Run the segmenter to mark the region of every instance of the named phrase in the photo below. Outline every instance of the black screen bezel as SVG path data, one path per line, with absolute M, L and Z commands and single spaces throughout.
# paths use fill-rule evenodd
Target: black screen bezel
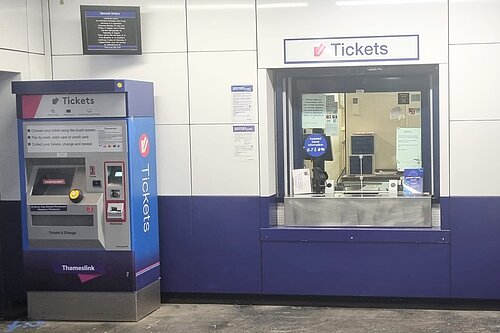
M 83 54 L 86 55 L 141 55 L 142 53 L 141 21 L 140 14 L 140 6 L 93 6 L 81 5 L 80 8 L 81 24 L 82 40 Z M 137 38 L 137 49 L 132 50 L 126 49 L 110 49 L 96 50 L 88 48 L 87 22 L 85 12 L 90 10 L 105 11 L 131 11 L 136 13 L 136 27 L 135 31 Z

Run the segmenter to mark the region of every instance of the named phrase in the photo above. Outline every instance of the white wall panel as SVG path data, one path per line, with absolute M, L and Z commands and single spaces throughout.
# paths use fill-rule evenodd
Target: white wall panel
M 173 52 L 186 51 L 186 38 L 185 5 L 184 0 L 171 0 L 167 1 L 159 0 L 109 0 L 101 5 L 141 6 L 141 12 L 142 40 L 143 53 L 156 52 Z M 53 54 L 57 55 L 82 54 L 82 43 L 80 21 L 80 5 L 96 5 L 95 1 L 81 0 L 76 0 L 66 1 L 61 5 L 59 0 L 50 0 L 52 43 Z
M 439 130 L 440 168 L 440 196 L 449 196 L 449 173 L 450 169 L 449 154 L 449 112 L 448 91 L 449 87 L 448 82 L 448 65 L 442 65 L 439 66 Z
M 450 127 L 450 196 L 500 196 L 500 172 L 500 157 L 497 146 L 500 141 L 500 121 L 452 121 Z
M 157 153 L 158 179 L 158 195 L 191 195 L 191 167 L 190 156 L 189 125 L 156 125 L 156 131 Z
M 137 0 L 134 2 L 141 6 L 141 17 L 143 33 L 142 32 L 143 42 L 143 52 L 183 52 L 187 51 L 186 33 L 186 23 L 185 0 L 171 0 L 167 1 L 163 0 Z M 128 2 L 118 1 L 117 2 L 123 4 Z M 129 0 L 130 4 L 134 3 Z
M 46 56 L 38 54 L 29 54 L 29 79 L 32 80 L 41 80 L 50 79 L 50 76 L 47 75 L 46 66 Z
M 11 92 L 11 81 L 17 80 L 42 79 L 46 77 L 45 64 L 47 58 L 41 54 L 44 50 L 43 39 L 42 7 L 44 3 L 42 0 L 1 0 L 0 5 L 0 99 L 1 103 L 0 122 L 0 179 L 0 191 L 2 200 L 20 200 L 19 183 L 19 163 L 17 137 L 17 125 L 15 97 Z M 40 54 L 28 53 L 35 52 Z
M 256 125 L 253 139 L 254 159 L 245 161 L 236 160 L 234 154 L 235 139 L 232 125 L 192 125 L 191 130 L 192 158 L 192 173 L 193 195 L 246 195 L 255 196 L 259 195 L 259 173 L 258 128 Z
M 0 71 L 20 72 L 23 76 L 22 79 L 29 79 L 29 65 L 28 58 L 29 60 L 28 53 L 5 50 L 0 50 Z
M 156 71 L 156 77 L 151 79 L 155 84 L 155 92 L 157 105 L 156 114 L 156 123 L 161 124 L 188 124 L 189 120 L 188 95 L 188 76 L 187 53 L 177 53 L 175 54 L 164 54 L 156 56 L 165 59 L 160 63 L 151 64 L 152 69 Z
M 260 196 L 268 196 L 276 194 L 276 166 L 275 117 L 275 103 L 274 92 L 271 80 L 268 74 L 267 70 L 261 69 L 258 72 L 258 88 L 259 110 L 259 133 L 260 169 Z
M 42 12 L 43 14 L 42 5 L 42 0 L 27 0 L 27 20 L 28 38 L 28 42 L 29 52 L 33 52 L 43 54 L 44 52 L 44 43 L 43 32 L 44 34 Z
M 238 52 L 203 52 L 189 53 L 189 71 L 190 101 L 191 123 L 195 124 L 206 123 L 233 123 L 232 110 L 232 102 L 231 85 L 253 85 L 254 90 L 252 103 L 253 107 L 251 118 L 248 122 L 257 122 L 257 111 L 256 86 L 257 80 L 256 55 L 256 51 L 242 51 Z
M 451 44 L 460 43 L 477 43 L 500 42 L 500 0 L 449 0 L 449 27 L 450 33 L 449 38 Z
M 0 0 L 0 48 L 27 51 L 28 49 L 27 27 L 26 6 L 27 8 L 26 0 Z
M 149 54 L 136 57 L 110 56 L 58 56 L 53 58 L 54 79 L 77 79 L 108 78 L 119 78 L 152 81 L 155 86 L 155 104 L 156 122 L 163 124 L 187 124 L 189 119 L 188 110 L 186 53 L 165 53 L 163 54 Z
M 449 65 L 450 75 L 450 120 L 471 120 L 500 119 L 500 104 L 496 102 L 498 98 L 498 77 L 500 77 L 500 67 L 497 60 L 500 59 L 500 44 L 481 44 L 477 45 L 450 45 L 450 61 Z
M 290 38 L 369 36 L 416 34 L 420 35 L 420 60 L 406 63 L 447 63 L 447 50 L 448 40 L 447 15 L 447 1 L 384 1 L 350 0 L 316 0 L 312 1 L 296 0 L 257 0 L 257 27 L 259 59 L 259 68 L 286 67 L 283 63 L 283 39 Z M 332 65 L 359 65 L 359 63 L 340 63 Z M 286 65 L 290 66 L 304 66 L 302 65 Z M 317 64 L 318 67 L 326 64 Z
M 188 44 L 189 51 L 210 51 L 233 50 L 256 50 L 255 4 L 255 0 L 240 0 L 236 1 L 232 0 L 187 0 L 188 20 Z
M 0 99 L 1 103 L 0 114 L 0 146 L 0 192 L 2 200 L 20 200 L 19 170 L 19 166 L 17 130 L 17 123 L 15 97 L 11 92 L 11 81 L 21 79 L 21 74 L 0 72 Z M 2 62 L 0 56 L 0 64 Z

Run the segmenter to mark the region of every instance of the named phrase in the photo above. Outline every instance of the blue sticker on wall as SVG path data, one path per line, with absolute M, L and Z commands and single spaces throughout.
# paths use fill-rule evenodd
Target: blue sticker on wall
M 327 142 L 325 136 L 324 136 L 320 134 L 312 134 L 308 136 L 307 137 L 304 142 L 304 148 L 306 152 L 309 156 L 317 158 L 325 154 L 327 150 Z

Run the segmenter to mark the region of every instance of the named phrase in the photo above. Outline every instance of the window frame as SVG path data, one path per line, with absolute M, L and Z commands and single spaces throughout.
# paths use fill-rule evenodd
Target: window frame
M 293 153 L 294 157 L 292 164 L 287 155 L 292 145 L 295 152 L 302 147 L 302 143 L 293 144 L 301 140 L 302 132 L 299 120 L 290 124 L 290 113 L 300 114 L 301 108 L 301 93 L 323 93 L 327 92 L 344 93 L 355 93 L 358 89 L 367 92 L 421 91 L 421 122 L 422 166 L 424 170 L 424 191 L 432 193 L 432 203 L 438 203 L 440 198 L 439 127 L 439 65 L 391 65 L 384 66 L 342 67 L 320 68 L 299 68 L 274 70 L 276 100 L 277 168 L 277 200 L 282 203 L 287 193 L 291 193 L 289 177 L 291 169 L 303 162 L 301 153 Z

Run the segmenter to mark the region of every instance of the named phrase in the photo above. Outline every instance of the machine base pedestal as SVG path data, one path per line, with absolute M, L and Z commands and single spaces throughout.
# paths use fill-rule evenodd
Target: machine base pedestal
M 136 292 L 34 292 L 32 291 L 27 293 L 28 308 L 28 318 L 31 320 L 60 320 L 83 321 L 138 321 L 159 308 L 160 304 L 160 281 L 158 280 Z

